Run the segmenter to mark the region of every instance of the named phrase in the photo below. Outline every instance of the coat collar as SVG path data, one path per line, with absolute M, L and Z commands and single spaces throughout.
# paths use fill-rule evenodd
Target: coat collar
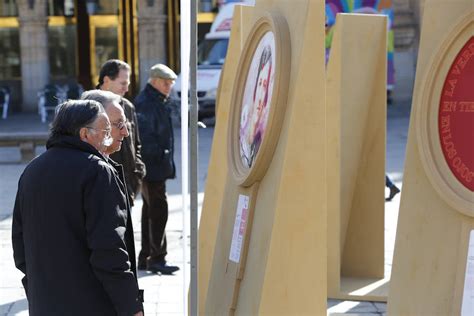
M 150 96 L 163 102 L 165 102 L 169 100 L 169 97 L 168 97 L 153 87 L 151 84 L 147 83 L 145 90 Z
M 51 135 L 47 141 L 46 148 L 49 149 L 54 147 L 67 148 L 75 149 L 92 154 L 107 162 L 109 160 L 103 156 L 100 152 L 91 145 L 81 140 L 78 136 L 62 135 L 57 135 L 55 136 Z
M 122 166 L 122 165 L 116 162 L 112 159 L 111 160 L 110 155 L 107 159 L 107 160 L 109 163 L 110 164 L 114 167 L 117 168 L 121 168 Z

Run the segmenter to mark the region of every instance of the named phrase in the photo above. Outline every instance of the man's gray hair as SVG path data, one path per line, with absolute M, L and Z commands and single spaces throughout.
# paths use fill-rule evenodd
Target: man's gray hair
M 104 108 L 99 102 L 92 100 L 68 100 L 58 106 L 55 113 L 55 117 L 51 125 L 50 134 L 51 137 L 64 136 L 79 136 L 80 129 L 94 123 L 100 113 L 104 113 Z
M 97 90 L 92 90 L 86 91 L 81 95 L 81 99 L 84 100 L 93 100 L 98 102 L 102 104 L 102 105 L 106 110 L 108 106 L 109 106 L 114 102 L 118 102 L 116 103 L 120 104 L 122 100 L 120 96 L 114 93 L 109 91 L 101 90 L 95 89 Z

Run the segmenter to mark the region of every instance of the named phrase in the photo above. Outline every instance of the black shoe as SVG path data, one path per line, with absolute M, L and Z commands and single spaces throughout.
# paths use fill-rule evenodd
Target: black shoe
M 137 270 L 143 271 L 146 270 L 146 263 L 141 263 L 139 262 L 137 266 Z
M 172 274 L 180 269 L 178 266 L 175 266 L 167 265 L 166 261 L 164 261 L 162 262 L 150 264 L 148 265 L 147 270 L 152 272 L 155 273 L 159 273 L 165 275 L 172 275 Z
M 390 192 L 389 197 L 386 198 L 385 201 L 391 201 L 396 194 L 400 193 L 400 189 L 394 185 L 390 187 Z

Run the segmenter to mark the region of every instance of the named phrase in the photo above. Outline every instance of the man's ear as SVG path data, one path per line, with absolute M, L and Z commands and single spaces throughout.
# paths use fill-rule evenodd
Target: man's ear
M 87 142 L 88 136 L 88 132 L 86 127 L 84 127 L 80 129 L 79 134 L 81 140 Z
M 104 76 L 103 81 L 103 83 L 108 85 L 110 83 L 111 79 L 109 76 Z

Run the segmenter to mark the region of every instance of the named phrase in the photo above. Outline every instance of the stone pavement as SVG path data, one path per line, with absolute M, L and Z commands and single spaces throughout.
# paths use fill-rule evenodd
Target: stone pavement
M 139 272 L 139 286 L 145 290 L 145 315 L 184 315 L 184 299 L 188 293 L 184 286 L 183 261 L 183 244 L 189 252 L 189 236 L 183 237 L 183 222 L 181 210 L 181 179 L 177 179 L 167 182 L 170 210 L 169 221 L 167 226 L 168 248 L 169 253 L 167 259 L 172 264 L 178 265 L 182 269 L 173 276 L 161 276 L 144 272 Z M 22 273 L 15 268 L 12 257 L 11 236 L 11 217 L 19 176 L 27 164 L 20 164 L 20 154 L 17 147 L 0 147 L 0 315 L 28 315 L 27 303 L 21 283 Z M 410 105 L 406 102 L 388 106 L 387 140 L 387 172 L 394 182 L 401 188 L 402 176 L 407 136 Z M 380 303 L 328 300 L 328 315 L 385 315 L 386 304 Z M 400 194 L 391 202 L 386 203 L 385 218 L 386 245 L 385 266 L 386 275 L 390 273 L 394 245 Z M 9 117 L 6 121 L 0 119 L 0 132 L 43 131 L 47 130 L 47 124 L 41 124 L 38 115 L 28 114 L 16 114 Z M 210 127 L 199 131 L 199 206 L 202 202 L 205 181 L 214 128 Z M 142 201 L 139 196 L 132 212 L 135 234 L 137 254 L 140 248 L 140 222 Z M 177 151 L 175 157 L 178 170 L 180 170 L 180 131 L 176 129 L 176 145 Z M 38 147 L 37 154 L 41 153 L 45 149 Z M 54 251 L 54 249 L 45 249 L 45 251 Z

